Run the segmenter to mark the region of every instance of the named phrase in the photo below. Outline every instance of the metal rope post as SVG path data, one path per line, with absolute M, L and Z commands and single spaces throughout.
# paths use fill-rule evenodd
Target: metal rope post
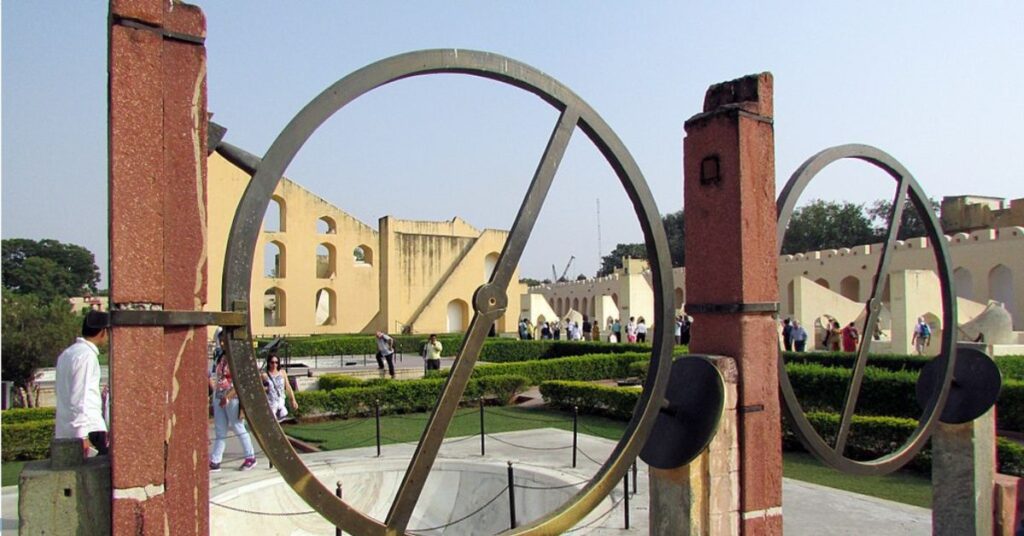
M 340 500 L 342 497 L 342 482 L 337 480 L 336 491 L 336 495 Z M 342 530 L 340 527 L 336 527 L 335 536 L 342 536 Z
M 381 453 L 381 434 L 380 411 L 380 401 L 375 399 L 375 412 L 376 434 L 376 440 L 377 456 L 380 457 Z
M 507 461 L 508 486 L 509 496 L 510 520 L 510 528 L 514 528 L 517 526 L 514 490 L 514 473 L 512 461 Z
M 633 488 L 633 494 L 637 494 L 637 477 L 638 469 L 637 464 L 635 459 L 632 465 Z
M 572 467 L 575 468 L 577 467 L 577 450 L 578 444 L 577 440 L 578 428 L 578 406 L 573 406 L 573 437 L 572 460 Z
M 480 446 L 481 456 L 485 456 L 485 437 L 484 414 L 484 401 L 482 397 L 479 399 L 480 421 Z
M 624 477 L 624 528 L 628 530 L 630 526 L 629 513 L 629 475 L 628 470 Z

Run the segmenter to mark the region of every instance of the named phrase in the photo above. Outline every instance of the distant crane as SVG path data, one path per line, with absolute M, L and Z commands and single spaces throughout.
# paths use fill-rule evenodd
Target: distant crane
M 553 282 L 557 282 L 565 279 L 566 275 L 572 264 L 576 256 L 571 256 L 565 267 L 560 277 L 557 276 L 557 272 L 554 264 L 552 264 L 552 270 Z

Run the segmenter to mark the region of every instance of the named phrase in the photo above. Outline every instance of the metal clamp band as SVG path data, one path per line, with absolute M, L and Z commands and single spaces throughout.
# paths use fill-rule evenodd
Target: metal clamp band
M 693 304 L 687 303 L 684 308 L 685 312 L 689 314 L 725 314 L 748 313 L 777 313 L 780 309 L 778 302 L 757 302 L 741 303 L 721 303 Z
M 229 327 L 242 327 L 247 326 L 248 322 L 247 314 L 240 312 L 160 310 L 112 310 L 110 314 L 110 326 L 204 326 L 213 325 Z

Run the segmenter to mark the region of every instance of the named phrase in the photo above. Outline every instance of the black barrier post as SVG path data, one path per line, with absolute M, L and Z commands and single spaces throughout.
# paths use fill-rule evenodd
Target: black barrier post
M 573 437 L 572 460 L 572 467 L 575 468 L 577 467 L 577 444 L 578 422 L 578 406 L 573 406 Z
M 336 492 L 336 496 L 340 499 L 342 498 L 342 482 L 337 480 Z M 340 527 L 336 527 L 335 536 L 342 536 L 342 531 Z
M 377 456 L 380 457 L 381 453 L 381 434 L 380 411 L 380 404 L 379 400 L 375 400 L 375 411 L 376 433 L 376 440 Z
M 628 530 L 630 526 L 629 513 L 629 475 L 628 470 L 624 478 L 624 511 L 625 529 Z
M 480 442 L 481 456 L 485 456 L 485 437 L 484 414 L 484 402 L 483 398 L 479 398 L 480 420 Z
M 514 528 L 517 526 L 514 490 L 514 476 L 513 465 L 511 461 L 507 461 L 509 499 L 510 517 L 510 528 Z
M 636 494 L 637 492 L 637 478 L 638 468 L 635 459 L 632 465 L 633 488 L 633 493 Z

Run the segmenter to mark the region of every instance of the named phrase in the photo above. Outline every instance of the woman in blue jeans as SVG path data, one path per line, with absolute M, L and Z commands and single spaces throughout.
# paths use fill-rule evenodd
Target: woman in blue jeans
M 233 386 L 231 374 L 223 347 L 226 342 L 226 332 L 218 330 L 217 335 L 218 347 L 215 353 L 216 359 L 216 364 L 210 379 L 210 386 L 213 392 L 212 400 L 215 428 L 215 438 L 211 452 L 209 467 L 211 472 L 219 472 L 226 444 L 227 433 L 229 428 L 239 439 L 245 452 L 245 459 L 239 469 L 243 471 L 252 469 L 256 465 L 256 461 L 252 442 L 244 423 L 240 418 L 240 410 L 239 401 Z

